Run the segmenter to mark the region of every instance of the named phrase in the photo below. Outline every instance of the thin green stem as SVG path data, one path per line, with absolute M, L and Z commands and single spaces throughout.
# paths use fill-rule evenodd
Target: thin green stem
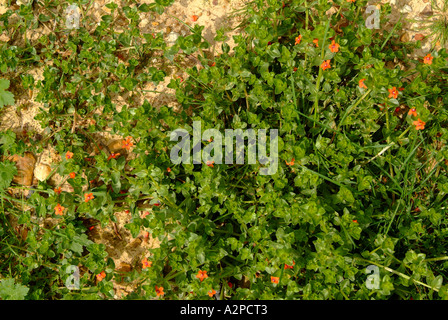
M 355 257 L 355 259 L 361 261 L 369 263 L 377 266 L 382 268 L 387 271 L 395 274 L 407 280 L 411 280 L 417 284 L 422 285 L 433 290 L 437 292 L 439 291 L 438 289 L 419 281 L 404 274 L 400 272 L 380 264 L 369 260 L 357 257 Z
M 322 78 L 322 74 L 323 70 L 320 66 L 316 84 L 315 97 L 313 109 L 314 109 L 314 118 L 315 122 L 317 121 L 318 109 L 319 95 L 320 85 Z M 327 37 L 329 27 L 330 23 L 330 19 L 329 21 L 328 19 L 326 27 L 322 44 L 321 55 L 321 61 L 325 60 L 324 59 L 325 53 L 325 44 Z M 315 127 L 315 123 L 314 122 L 313 127 Z

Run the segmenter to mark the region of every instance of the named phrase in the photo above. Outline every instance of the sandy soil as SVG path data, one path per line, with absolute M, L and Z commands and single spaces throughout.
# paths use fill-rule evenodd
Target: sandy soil
M 210 52 L 220 53 L 220 46 L 215 45 L 214 38 L 218 29 L 223 28 L 228 29 L 229 45 L 234 46 L 232 35 L 239 34 L 238 30 L 231 31 L 241 20 L 237 18 L 229 18 L 232 11 L 241 7 L 247 0 L 178 0 L 161 16 L 142 13 L 140 27 L 143 32 L 163 32 L 168 41 L 175 39 L 179 35 L 185 35 L 188 31 L 187 27 L 174 18 L 174 16 L 191 26 L 198 24 L 205 26 L 203 35 L 212 45 Z M 143 233 L 135 240 L 124 226 L 129 221 L 130 215 L 125 212 L 116 212 L 117 221 L 116 225 L 119 236 L 112 225 L 102 229 L 99 225 L 89 232 L 89 237 L 96 242 L 105 244 L 109 255 L 113 258 L 118 271 L 124 273 L 141 268 L 141 259 L 148 256 L 148 249 L 157 245 L 157 240 L 150 238 L 146 239 Z M 0 114 L 0 130 L 12 129 L 20 135 L 25 131 L 33 131 L 44 136 L 45 131 L 34 118 L 43 106 L 35 101 L 37 91 L 31 92 L 15 90 L 16 106 L 6 107 Z M 406 19 L 420 19 L 420 21 L 432 18 L 427 13 L 422 15 L 429 4 L 429 0 L 391 0 L 392 10 L 389 22 L 380 24 L 383 29 L 390 30 L 402 15 L 403 27 L 400 32 L 402 40 L 415 41 L 415 35 L 420 34 L 427 35 L 429 31 L 420 29 L 421 22 L 407 22 Z M 168 77 L 158 85 L 149 84 L 143 89 L 162 92 L 158 94 L 146 92 L 142 98 L 147 100 L 154 106 L 168 105 L 175 108 L 177 103 L 174 97 L 174 90 L 166 88 L 172 77 L 185 77 L 184 71 L 174 67 L 165 67 Z M 36 166 L 47 165 L 53 170 L 61 158 L 51 146 L 44 146 L 44 151 L 36 154 L 37 158 Z M 101 15 L 111 13 L 104 5 L 111 1 L 97 0 L 89 14 L 99 22 Z M 134 283 L 117 282 L 114 284 L 117 299 L 131 292 L 134 288 Z M 411 54 L 415 57 L 423 57 L 431 48 L 431 38 L 427 38 L 422 41 L 422 47 Z M 42 27 L 31 31 L 26 36 L 33 41 L 38 39 L 41 35 L 49 32 L 46 27 Z M 29 71 L 36 81 L 42 78 L 43 68 L 36 68 Z M 122 106 L 127 103 L 123 97 L 115 97 L 113 102 L 118 106 Z M 115 138 L 106 133 L 100 137 L 105 145 Z M 185 67 L 200 66 L 196 59 L 185 61 Z M 6 0 L 0 0 L 0 14 L 6 11 Z M 50 182 L 56 185 L 62 181 L 62 177 L 54 176 Z M 371 0 L 370 4 L 383 4 L 389 2 L 384 0 L 380 2 Z M 5 41 L 9 40 L 6 34 L 0 34 L 0 40 Z M 63 184 L 63 190 L 72 191 L 68 184 Z M 153 0 L 143 0 L 142 3 L 151 3 Z M 193 15 L 198 16 L 197 21 L 193 20 Z M 121 5 L 118 0 L 114 0 L 117 4 Z

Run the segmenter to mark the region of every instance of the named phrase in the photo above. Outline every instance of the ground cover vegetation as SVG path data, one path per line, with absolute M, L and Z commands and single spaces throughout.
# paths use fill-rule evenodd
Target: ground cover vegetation
M 134 282 L 136 288 L 123 299 L 444 299 L 448 298 L 448 258 L 447 177 L 448 55 L 444 47 L 413 60 L 407 55 L 418 44 L 399 42 L 400 22 L 390 31 L 365 27 L 367 1 L 255 0 L 236 13 L 245 17 L 240 35 L 234 36 L 235 46 L 230 48 L 225 32 L 218 32 L 215 39 L 221 48 L 219 55 L 212 52 L 198 24 L 169 46 L 161 33 L 142 33 L 138 27 L 141 13 L 160 15 L 173 0 L 157 0 L 152 5 L 128 1 L 122 6 L 107 4 L 110 11 L 98 25 L 90 22 L 88 12 L 92 1 L 75 1 L 82 13 L 79 30 L 65 28 L 64 9 L 72 3 L 46 0 L 20 4 L 0 16 L 1 30 L 17 41 L 0 43 L 0 109 L 15 105 L 14 91 L 38 89 L 36 100 L 44 105 L 35 117 L 45 129 L 43 135 L 28 131 L 24 138 L 11 130 L 0 132 L 0 224 L 0 298 L 5 299 L 113 299 L 115 281 Z M 176 142 L 170 140 L 170 133 L 179 127 L 192 133 L 192 121 L 202 121 L 202 129 L 277 129 L 279 166 L 275 175 L 259 175 L 261 164 L 173 164 L 169 154 Z M 116 211 L 126 211 L 130 217 L 126 227 L 135 238 L 142 232 L 158 241 L 130 272 L 119 272 L 102 244 L 88 237 L 89 228 L 114 224 Z M 50 143 L 62 159 L 52 167 L 49 177 L 27 188 L 13 181 L 18 172 L 13 156 L 40 152 Z M 168 75 L 151 61 L 179 67 L 184 58 L 194 55 L 202 66 L 187 68 L 185 77 L 172 79 L 169 85 L 175 91 L 178 107 L 153 107 L 144 97 L 144 84 L 161 82 Z M 98 132 L 121 136 L 121 147 L 113 150 L 98 143 Z M 52 31 L 37 40 L 26 39 L 26 30 L 44 25 Z M 79 289 L 66 288 L 72 266 L 79 267 Z M 370 286 L 366 267 L 375 266 L 378 271 L 377 287 Z M 44 66 L 43 79 L 37 80 L 26 71 L 37 66 Z M 392 8 L 387 4 L 380 6 L 382 24 Z M 118 108 L 112 101 L 118 95 L 125 97 L 126 103 Z M 56 185 L 48 183 L 54 173 L 65 178 Z M 123 19 L 127 26 L 118 31 L 114 24 Z M 50 218 L 57 221 L 48 227 L 41 222 Z M 11 194 L 10 190 L 28 191 L 28 195 Z M 62 184 L 70 184 L 72 191 L 61 191 Z M 8 18 L 15 12 L 19 18 L 12 24 Z M 16 218 L 19 229 L 12 226 L 11 220 Z M 211 141 L 201 141 L 205 148 Z

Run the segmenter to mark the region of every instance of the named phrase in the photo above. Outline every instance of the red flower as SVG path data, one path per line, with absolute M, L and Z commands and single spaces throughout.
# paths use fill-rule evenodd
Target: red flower
M 114 153 L 112 152 L 110 156 L 109 156 L 107 160 L 110 160 L 111 158 L 116 159 L 119 155 L 120 157 L 120 153 Z
M 426 123 L 424 122 L 420 119 L 417 119 L 419 120 L 413 122 L 414 126 L 415 124 L 416 130 L 423 130 L 425 126 Z
M 208 278 L 207 271 L 203 270 L 199 270 L 198 275 L 197 273 L 196 278 L 198 278 L 201 282 L 205 279 Z
M 150 214 L 148 211 L 144 211 L 142 215 L 142 218 L 144 218 Z
M 62 217 L 63 213 L 63 212 L 65 208 L 58 203 L 54 209 L 55 211 L 55 215 L 61 215 Z
M 128 136 L 127 138 L 122 141 L 122 145 L 126 150 L 130 150 L 130 149 L 133 145 L 132 140 L 131 142 L 132 137 Z
M 429 53 L 424 57 L 423 61 L 425 65 L 426 64 L 431 65 L 432 63 L 433 58 L 431 54 Z
M 277 277 L 271 276 L 271 282 L 274 283 L 278 284 L 279 282 L 279 277 Z
M 360 80 L 359 81 L 359 87 L 362 88 L 367 89 L 367 87 L 364 83 L 364 82 L 366 79 L 364 78 Z
M 155 286 L 155 289 L 157 296 L 161 296 L 162 295 L 163 297 L 164 293 L 164 288 L 162 287 Z
M 214 167 L 214 161 L 207 161 L 206 165 L 210 167 Z
M 293 268 L 295 264 L 294 260 L 293 263 L 291 266 L 286 264 L 284 265 L 284 269 L 293 269 Z
M 211 67 L 214 67 L 216 64 L 214 61 L 211 65 Z
M 231 287 L 232 289 L 233 285 L 230 281 L 227 283 L 230 289 Z
M 337 43 L 333 40 L 329 46 L 331 52 L 335 53 L 339 51 L 339 44 Z
M 86 193 L 87 194 L 84 194 L 86 204 L 89 200 L 95 199 L 94 198 L 93 193 Z
M 417 116 L 417 113 L 415 108 L 413 108 L 409 110 L 408 115 L 415 116 Z
M 355 223 L 358 223 L 358 221 L 356 220 L 351 220 Z
M 216 291 L 212 289 L 212 290 L 208 292 L 208 295 L 211 297 L 213 297 L 214 294 L 216 294 Z
M 169 166 L 167 169 L 168 174 L 170 171 L 171 173 L 171 168 Z
M 146 256 L 142 261 L 142 268 L 144 269 L 148 267 L 151 267 L 152 266 L 152 262 L 147 260 Z
M 300 35 L 296 37 L 295 40 L 295 45 L 296 45 L 300 44 L 302 37 L 302 35 Z
M 70 178 L 74 179 L 76 175 L 76 173 L 74 172 L 72 172 L 69 174 Z
M 61 187 L 57 188 L 56 189 L 55 187 L 54 192 L 59 195 L 60 193 L 61 195 Z
M 74 154 L 72 152 L 68 151 L 67 152 L 65 156 L 66 159 L 68 160 L 72 158 Z
M 330 60 L 328 60 L 324 61 L 321 65 L 321 68 L 324 70 L 331 68 L 330 64 Z
M 105 271 L 100 272 L 102 273 L 96 275 L 96 277 L 98 281 L 102 281 L 106 276 L 106 275 Z
M 293 71 L 295 71 L 293 72 L 297 71 L 297 67 L 294 67 Z
M 200 16 L 195 15 L 191 15 L 193 16 L 191 17 L 193 21 L 197 21 L 199 17 Z
M 389 93 L 388 99 L 389 98 L 393 97 L 395 100 L 398 96 L 398 92 L 396 87 L 391 88 L 393 89 L 388 89 Z

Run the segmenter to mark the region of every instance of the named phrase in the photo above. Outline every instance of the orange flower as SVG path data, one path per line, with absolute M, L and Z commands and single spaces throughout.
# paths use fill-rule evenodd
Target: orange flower
M 126 150 L 130 150 L 130 149 L 133 145 L 132 140 L 131 142 L 132 137 L 128 136 L 127 138 L 122 141 L 122 145 Z
M 120 157 L 120 153 L 114 153 L 112 152 L 110 156 L 109 156 L 107 160 L 110 160 L 111 158 L 116 159 L 119 155 Z
M 193 16 L 191 17 L 193 21 L 197 21 L 199 17 L 200 16 L 195 15 L 191 15 Z
M 302 35 L 300 35 L 296 37 L 295 40 L 295 45 L 296 45 L 300 44 L 302 37 Z
M 213 297 L 214 294 L 215 296 L 216 292 L 216 291 L 212 289 L 212 290 L 208 292 L 208 295 L 211 297 Z
M 198 275 L 197 273 L 196 278 L 198 278 L 201 282 L 205 279 L 208 278 L 207 271 L 203 270 L 204 271 L 200 270 L 199 269 Z
M 144 211 L 142 215 L 142 218 L 144 218 L 150 214 L 148 211 Z
M 339 44 L 334 41 L 336 40 L 332 40 L 331 44 L 329 46 L 331 52 L 335 53 L 339 51 Z
M 63 212 L 65 208 L 58 203 L 54 209 L 55 211 L 55 215 L 61 215 L 62 217 L 63 213 Z
M 149 238 L 149 232 L 148 231 L 144 231 L 143 234 L 144 238 L 147 239 Z
M 367 87 L 364 83 L 364 82 L 366 79 L 364 78 L 360 80 L 359 81 L 359 87 L 362 88 L 367 89 Z
M 277 277 L 271 276 L 271 282 L 274 283 L 278 284 L 279 282 L 279 277 Z
M 318 39 L 314 39 L 313 42 L 316 46 L 316 47 L 320 47 L 318 45 Z
M 171 173 L 171 168 L 169 166 L 167 169 L 168 174 L 170 171 Z
M 74 154 L 72 152 L 68 151 L 67 152 L 65 156 L 66 159 L 68 160 L 72 158 Z
M 351 220 L 355 223 L 358 223 L 358 221 L 356 220 Z
M 328 60 L 324 61 L 321 65 L 321 68 L 324 70 L 331 68 L 330 64 L 330 60 Z
M 424 122 L 420 119 L 417 119 L 419 120 L 413 122 L 414 126 L 415 124 L 416 130 L 423 130 L 425 126 L 426 123 Z
M 142 268 L 144 269 L 148 267 L 151 267 L 152 266 L 152 262 L 147 260 L 146 256 L 142 261 Z
M 85 199 L 86 204 L 89 200 L 95 199 L 94 198 L 93 193 L 86 193 L 85 195 L 84 193 Z
M 211 65 L 211 67 L 214 67 L 216 64 L 214 61 Z
M 105 271 L 100 272 L 102 273 L 96 275 L 96 277 L 98 281 L 102 281 L 106 276 L 106 275 Z
M 294 163 L 295 159 L 293 157 L 290 163 L 289 161 L 289 163 L 285 160 L 286 165 L 290 166 L 294 165 Z
M 293 263 L 291 266 L 286 264 L 284 265 L 284 269 L 293 269 L 293 268 L 295 264 L 294 260 Z
M 59 195 L 61 192 L 61 187 L 57 188 L 56 189 L 55 187 L 54 192 Z
M 297 71 L 297 67 L 294 67 L 293 71 L 295 71 L 293 72 Z
M 409 110 L 408 115 L 415 116 L 417 116 L 417 113 L 415 108 L 413 108 Z
M 207 161 L 206 165 L 210 167 L 214 167 L 214 161 Z
M 70 178 L 74 179 L 76 175 L 76 173 L 74 172 L 72 172 L 69 174 Z
M 164 288 L 162 287 L 155 286 L 155 290 L 158 297 L 159 296 L 164 295 Z
M 387 97 L 391 98 L 392 97 L 396 99 L 398 96 L 398 91 L 396 87 L 391 88 L 393 89 L 388 89 L 389 93 L 389 96 Z
M 347 0 L 347 2 L 349 2 L 353 3 L 357 0 Z
M 431 65 L 432 63 L 433 58 L 431 54 L 429 53 L 424 57 L 423 61 L 425 65 L 426 64 Z

